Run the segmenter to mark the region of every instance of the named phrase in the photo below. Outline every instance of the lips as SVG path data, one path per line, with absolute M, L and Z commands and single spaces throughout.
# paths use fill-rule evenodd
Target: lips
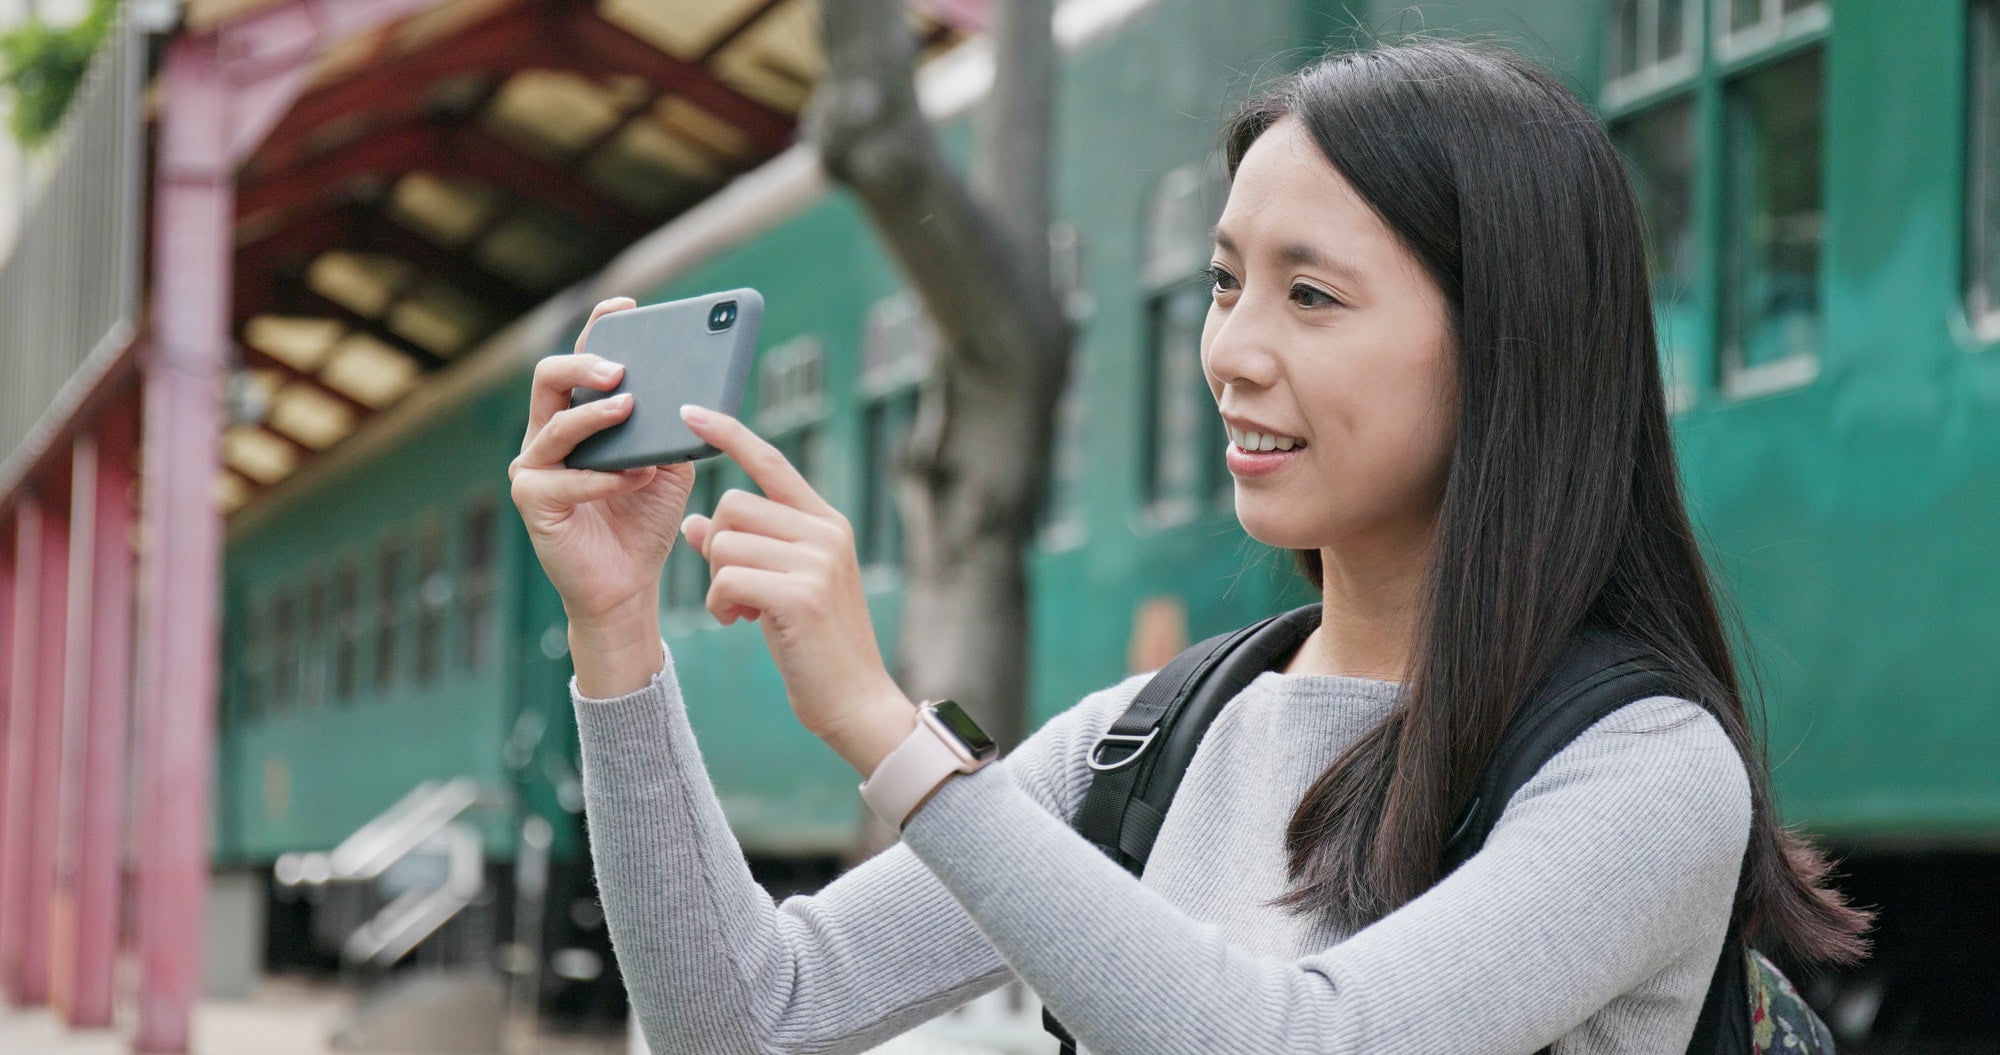
M 1231 473 L 1239 478 L 1264 476 L 1281 470 L 1302 456 L 1303 448 L 1296 446 L 1288 450 L 1249 451 L 1233 442 L 1226 446 L 1225 463 Z

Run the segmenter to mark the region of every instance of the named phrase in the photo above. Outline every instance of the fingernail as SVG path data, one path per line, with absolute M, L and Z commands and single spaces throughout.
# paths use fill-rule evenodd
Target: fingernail
M 628 406 L 632 403 L 634 398 L 633 393 L 622 393 L 612 398 L 609 402 L 618 407 Z
M 615 377 L 620 369 L 620 364 L 612 363 L 607 361 L 599 364 L 593 368 L 593 375 L 602 380 L 610 380 Z
M 684 420 L 693 424 L 700 424 L 708 422 L 711 418 L 710 413 L 704 409 L 692 404 L 685 404 L 680 407 L 680 413 Z

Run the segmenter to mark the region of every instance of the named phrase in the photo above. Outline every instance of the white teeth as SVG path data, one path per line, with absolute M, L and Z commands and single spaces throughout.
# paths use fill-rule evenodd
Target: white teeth
M 1247 451 L 1290 450 L 1303 445 L 1303 441 L 1290 437 L 1239 430 L 1233 427 L 1225 426 L 1232 443 Z

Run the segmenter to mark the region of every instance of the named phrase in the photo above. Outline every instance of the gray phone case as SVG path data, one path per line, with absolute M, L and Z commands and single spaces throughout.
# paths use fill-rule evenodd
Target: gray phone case
M 572 407 L 629 391 L 635 396 L 628 418 L 582 440 L 564 462 L 571 469 L 611 470 L 702 459 L 722 453 L 694 435 L 679 415 L 679 406 L 690 403 L 738 417 L 752 364 L 764 301 L 756 289 L 741 288 L 620 311 L 600 317 L 592 326 L 583 350 L 626 367 L 619 384 L 611 389 L 573 388 Z M 709 329 L 710 308 L 734 300 L 737 316 L 731 325 L 718 331 Z

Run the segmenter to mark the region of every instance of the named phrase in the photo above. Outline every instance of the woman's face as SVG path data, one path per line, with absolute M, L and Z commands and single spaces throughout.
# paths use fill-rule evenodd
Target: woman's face
M 1214 298 L 1203 329 L 1201 351 L 1206 379 L 1231 433 L 1226 455 L 1235 484 L 1235 510 L 1248 535 L 1276 548 L 1311 549 L 1430 530 L 1438 506 L 1454 440 L 1456 409 L 1454 351 L 1442 295 L 1428 274 L 1317 148 L 1300 121 L 1280 118 L 1249 147 L 1238 168 L 1216 232 Z M 1260 443 L 1250 432 L 1276 434 Z M 1244 442 L 1267 449 L 1248 454 Z

